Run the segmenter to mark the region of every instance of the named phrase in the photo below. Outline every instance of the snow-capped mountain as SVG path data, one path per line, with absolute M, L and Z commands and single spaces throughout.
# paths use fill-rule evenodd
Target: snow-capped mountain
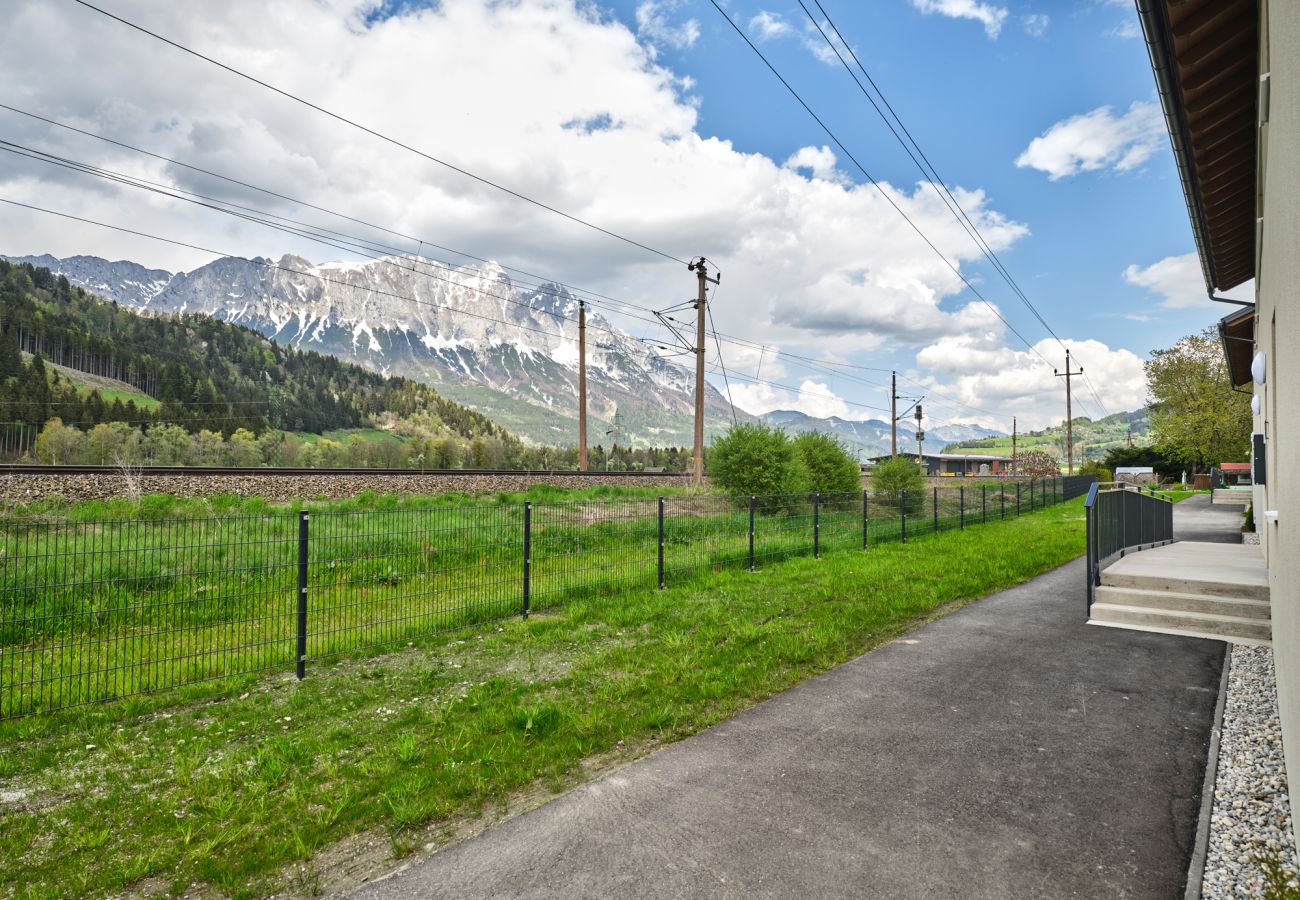
M 316 264 L 292 255 L 277 260 L 224 258 L 189 272 L 173 273 L 85 256 L 58 259 L 48 255 L 9 259 L 44 266 L 95 293 L 150 314 L 199 313 L 252 328 L 280 342 L 333 355 L 389 374 L 409 376 L 432 384 L 445 395 L 482 412 L 521 436 L 540 442 L 564 444 L 575 441 L 578 350 L 577 297 L 559 285 L 517 286 L 498 265 L 455 267 L 404 257 Z M 620 414 L 620 443 L 690 445 L 693 409 L 693 373 L 669 362 L 589 308 L 586 322 L 590 444 L 609 443 L 614 413 Z M 722 395 L 711 387 L 706 390 L 706 424 L 723 427 L 731 412 Z

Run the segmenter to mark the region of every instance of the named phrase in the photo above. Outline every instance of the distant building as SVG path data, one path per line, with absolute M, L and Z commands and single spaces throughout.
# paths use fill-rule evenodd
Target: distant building
M 1218 468 L 1221 478 L 1221 482 L 1223 487 L 1244 486 L 1252 486 L 1252 478 L 1251 463 L 1223 463 Z
M 1158 478 L 1154 471 L 1153 467 L 1145 466 L 1121 466 L 1114 469 L 1114 478 L 1116 482 L 1135 484 L 1157 483 Z
M 1009 456 L 999 456 L 979 454 L 924 453 L 922 459 L 927 475 L 960 477 L 997 476 L 1008 475 L 1013 458 Z M 880 462 L 890 459 L 890 455 L 887 454 L 870 458 L 868 468 Z M 916 460 L 916 453 L 901 453 L 898 455 Z

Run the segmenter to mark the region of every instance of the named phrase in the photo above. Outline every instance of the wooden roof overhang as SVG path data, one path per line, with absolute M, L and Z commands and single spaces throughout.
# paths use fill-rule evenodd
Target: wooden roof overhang
M 1253 307 L 1245 307 L 1221 319 L 1218 328 L 1231 382 L 1234 386 L 1244 385 L 1252 381 L 1251 367 L 1254 351 L 1255 311 Z
M 1209 292 L 1225 291 L 1254 278 L 1259 77 L 1259 0 L 1137 0 L 1139 12 Z

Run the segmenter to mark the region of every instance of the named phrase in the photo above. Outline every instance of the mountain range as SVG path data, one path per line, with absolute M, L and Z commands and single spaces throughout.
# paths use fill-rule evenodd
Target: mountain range
M 775 410 L 760 417 L 765 423 L 780 427 L 791 433 L 814 431 L 825 433 L 836 437 L 853 452 L 869 457 L 889 453 L 891 442 L 891 429 L 888 422 L 875 419 L 860 421 L 831 417 L 821 418 L 810 416 L 800 411 Z M 947 443 L 1000 437 L 1004 432 L 974 424 L 951 423 L 943 425 L 926 427 L 926 442 L 930 449 L 937 450 Z M 914 448 L 914 427 L 912 421 L 900 422 L 898 436 L 900 446 L 910 450 Z
M 541 444 L 569 445 L 576 441 L 579 298 L 559 284 L 521 285 L 495 263 L 455 267 L 409 257 L 316 264 L 289 254 L 277 260 L 225 257 L 189 272 L 173 272 L 89 256 L 56 256 L 6 257 L 46 268 L 99 295 L 144 314 L 198 313 L 253 329 L 282 344 L 332 355 L 387 375 L 403 375 L 431 384 L 442 394 L 484 414 L 516 434 Z M 660 357 L 653 348 L 619 329 L 596 311 L 587 311 L 590 444 L 614 441 L 658 446 L 690 444 L 693 424 L 693 373 Z M 709 385 L 705 397 L 706 429 L 712 433 L 731 421 L 731 409 L 722 395 Z
M 277 260 L 225 257 L 188 272 L 174 272 L 91 256 L 57 257 L 49 255 L 1 258 L 45 268 L 108 300 L 147 315 L 196 313 L 250 328 L 285 345 L 318 351 L 387 375 L 401 375 L 431 384 L 443 395 L 485 415 L 516 434 L 539 444 L 568 445 L 575 442 L 578 346 L 578 296 L 557 284 L 521 285 L 496 264 L 454 267 L 411 257 L 315 264 L 290 254 Z M 693 423 L 693 373 L 660 357 L 654 348 L 623 331 L 593 309 L 588 312 L 588 384 L 591 444 L 690 445 Z M 791 432 L 818 431 L 837 437 L 853 452 L 868 456 L 888 452 L 891 429 L 886 421 L 814 417 L 795 410 L 775 410 L 757 418 Z M 933 445 L 1002 436 L 994 429 L 959 423 L 927 428 Z M 723 395 L 709 384 L 705 401 L 706 432 L 715 434 L 731 422 L 731 410 Z M 752 415 L 736 409 L 737 421 L 755 421 Z M 899 433 L 912 440 L 909 422 Z

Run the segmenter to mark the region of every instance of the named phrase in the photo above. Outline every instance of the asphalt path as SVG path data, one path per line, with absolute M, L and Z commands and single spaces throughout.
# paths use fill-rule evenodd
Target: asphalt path
M 1224 648 L 1221 642 L 1086 626 L 1083 560 L 1077 560 L 1017 587 L 989 596 L 711 728 L 470 839 L 413 862 L 355 894 L 365 898 L 962 897 L 1181 897 L 1190 856 Z

